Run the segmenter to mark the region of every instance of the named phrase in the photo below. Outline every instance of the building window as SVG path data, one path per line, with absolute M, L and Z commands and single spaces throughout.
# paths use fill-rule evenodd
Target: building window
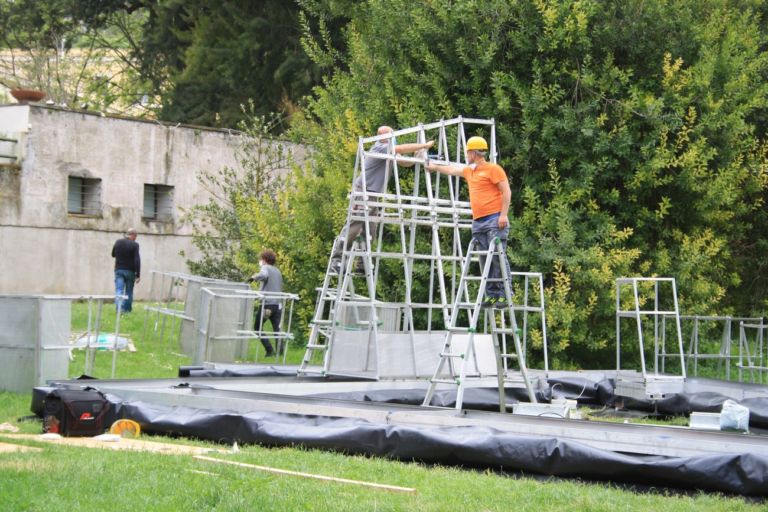
M 143 218 L 147 219 L 167 222 L 172 220 L 173 216 L 173 193 L 174 187 L 166 185 L 144 184 L 144 201 Z
M 69 176 L 68 181 L 68 195 L 67 210 L 69 214 L 96 216 L 101 215 L 101 179 L 86 178 Z

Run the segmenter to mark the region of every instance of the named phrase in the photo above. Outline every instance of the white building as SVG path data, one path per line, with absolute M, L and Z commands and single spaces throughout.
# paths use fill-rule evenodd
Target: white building
M 0 294 L 106 294 L 114 291 L 112 245 L 130 227 L 136 228 L 141 249 L 143 282 L 135 287 L 136 298 L 144 298 L 149 291 L 149 270 L 156 269 L 185 272 L 187 260 L 198 254 L 192 244 L 191 226 L 181 223 L 182 210 L 208 201 L 210 196 L 200 185 L 196 176 L 202 171 L 216 171 L 224 167 L 240 169 L 236 154 L 241 135 L 237 132 L 106 116 L 36 104 L 0 105 Z

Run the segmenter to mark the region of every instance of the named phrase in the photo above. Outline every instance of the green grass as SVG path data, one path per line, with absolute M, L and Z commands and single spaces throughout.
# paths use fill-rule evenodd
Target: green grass
M 115 378 L 168 378 L 177 376 L 179 366 L 192 364 L 190 358 L 181 353 L 178 336 L 179 330 L 179 320 L 169 317 L 158 316 L 153 313 L 145 314 L 143 304 L 134 304 L 134 312 L 120 316 L 120 336 L 125 336 L 132 340 L 137 352 L 121 351 L 117 354 Z M 104 379 L 112 377 L 112 351 L 98 350 L 95 357 L 94 371 L 89 372 L 91 376 Z M 86 303 L 74 303 L 72 310 L 72 330 L 74 336 L 85 332 L 88 324 L 88 309 Z M 72 351 L 74 360 L 70 363 L 69 375 L 74 378 L 83 374 L 85 370 L 85 350 L 77 349 Z M 115 310 L 113 305 L 104 305 L 102 332 L 110 333 L 114 332 Z M 255 361 L 257 347 L 260 362 L 278 363 L 276 358 L 264 359 L 264 351 L 257 339 L 249 342 L 248 361 Z M 303 348 L 290 344 L 286 364 L 299 364 L 304 353 Z
M 85 511 L 120 510 L 144 510 L 161 511 L 194 510 L 238 511 L 247 510 L 397 510 L 440 511 L 451 510 L 580 511 L 654 510 L 681 511 L 765 510 L 765 506 L 740 499 L 713 494 L 673 495 L 663 492 L 635 492 L 608 484 L 504 475 L 496 472 L 434 466 L 295 448 L 241 447 L 240 453 L 213 456 L 254 464 L 365 481 L 416 488 L 417 495 L 405 495 L 347 485 L 279 475 L 201 461 L 185 456 L 118 452 L 27 442 L 43 448 L 41 453 L 0 453 L 0 509 L 40 511 L 58 509 Z M 175 377 L 178 365 L 189 363 L 169 336 L 143 340 L 144 315 L 140 306 L 123 320 L 122 332 L 134 340 L 138 350 L 134 353 L 123 352 L 118 355 L 117 377 Z M 0 393 L 0 423 L 8 422 L 26 433 L 40 433 L 39 421 L 18 421 L 29 414 L 30 394 Z M 96 377 L 108 377 L 111 369 L 111 353 L 99 352 L 96 359 Z M 152 440 L 184 443 L 220 449 L 227 448 L 202 441 L 153 437 Z M 83 351 L 76 351 L 70 374 L 74 376 L 83 372 Z M 74 331 L 86 320 L 84 305 L 75 305 Z M 298 362 L 303 351 L 293 348 L 289 361 Z
M 155 511 L 198 510 L 236 511 L 247 510 L 509 510 L 521 511 L 628 510 L 702 511 L 713 510 L 764 510 L 762 506 L 737 498 L 712 494 L 672 495 L 655 492 L 632 492 L 611 485 L 565 480 L 509 476 L 490 471 L 467 470 L 293 448 L 271 448 L 244 445 L 238 454 L 217 454 L 211 456 L 248 463 L 351 479 L 416 488 L 417 495 L 405 495 L 353 486 L 279 475 L 195 460 L 188 456 L 117 452 L 34 443 L 44 449 L 41 453 L 0 454 L 0 493 L 3 510 L 49 510 L 55 507 L 81 511 L 120 510 L 151 510 Z M 17 423 L 16 418 L 27 413 L 29 396 L 0 392 L 0 421 L 10 421 L 28 432 L 39 431 L 39 424 L 32 422 Z M 225 447 L 194 440 L 170 440 L 221 449 Z

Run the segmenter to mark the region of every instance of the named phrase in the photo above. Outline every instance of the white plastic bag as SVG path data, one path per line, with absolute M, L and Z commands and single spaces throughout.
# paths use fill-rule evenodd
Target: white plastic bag
M 723 402 L 720 418 L 720 429 L 725 430 L 748 431 L 749 419 L 749 409 L 731 400 L 727 400 Z

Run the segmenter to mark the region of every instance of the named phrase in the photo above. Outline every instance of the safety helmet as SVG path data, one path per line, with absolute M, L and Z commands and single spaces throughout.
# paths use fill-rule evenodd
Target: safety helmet
M 484 151 L 488 150 L 488 146 L 487 142 L 483 137 L 477 136 L 473 136 L 467 140 L 466 148 L 468 151 L 475 150 Z

